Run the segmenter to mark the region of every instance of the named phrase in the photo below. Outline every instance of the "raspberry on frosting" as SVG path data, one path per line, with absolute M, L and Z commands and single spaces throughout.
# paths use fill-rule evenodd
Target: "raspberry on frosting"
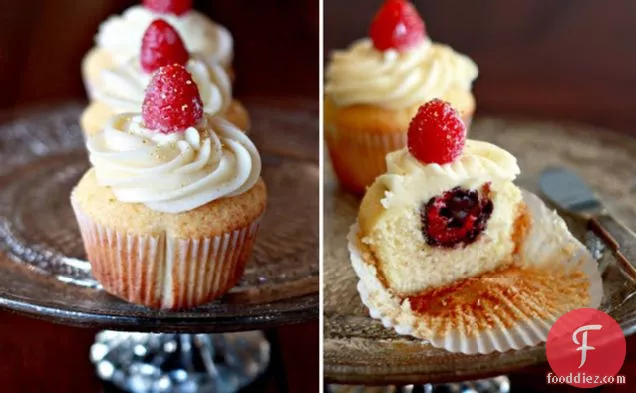
M 142 108 L 142 116 L 146 127 L 162 133 L 182 132 L 189 127 L 196 125 L 203 118 L 203 104 L 196 84 L 184 66 L 179 64 L 174 64 L 160 68 L 153 76 L 147 88 Z
M 377 14 L 372 22 L 370 30 L 370 36 L 376 49 L 383 51 L 393 49 L 399 51 L 405 51 L 415 46 L 423 41 L 426 37 L 426 31 L 424 22 L 415 8 L 408 0 L 387 0 Z
M 189 54 L 182 39 L 176 29 L 162 19 L 157 19 L 151 23 L 144 34 L 142 41 L 140 56 L 141 65 L 143 70 L 148 73 L 152 73 L 161 67 L 171 64 L 178 64 L 185 65 L 189 59 Z
M 438 99 L 434 99 L 420 107 L 417 113 L 411 122 L 408 130 L 407 141 L 408 149 L 411 155 L 424 164 L 436 163 L 442 165 L 454 161 L 462 152 L 465 144 L 466 134 L 466 127 L 455 109 L 447 102 Z
M 143 5 L 147 8 L 157 13 L 164 14 L 174 14 L 179 16 L 187 12 L 192 9 L 192 0 L 144 0 Z

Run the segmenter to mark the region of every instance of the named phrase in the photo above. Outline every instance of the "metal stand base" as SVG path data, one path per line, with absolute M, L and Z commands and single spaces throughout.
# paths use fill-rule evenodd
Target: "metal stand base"
M 464 382 L 440 384 L 435 385 L 431 384 L 420 386 L 411 385 L 399 387 L 395 386 L 377 387 L 334 385 L 329 386 L 328 392 L 333 393 L 510 393 L 510 381 L 508 377 L 502 376 L 493 378 Z
M 268 366 L 270 355 L 270 345 L 261 332 L 253 332 L 214 334 L 160 334 L 102 331 L 96 336 L 96 340 L 91 348 L 90 359 L 96 367 L 98 376 L 123 390 L 133 393 L 233 393 L 253 382 Z

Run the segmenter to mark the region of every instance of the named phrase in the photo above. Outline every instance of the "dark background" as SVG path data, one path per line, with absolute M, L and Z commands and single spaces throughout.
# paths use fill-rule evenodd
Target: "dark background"
M 92 45 L 99 23 L 109 16 L 137 3 L 133 1 L 109 0 L 0 0 L 0 109 L 5 112 L 17 107 L 53 103 L 65 100 L 85 100 L 85 95 L 80 74 L 80 61 Z M 195 7 L 228 28 L 235 37 L 235 68 L 238 76 L 235 94 L 248 105 L 253 100 L 274 99 L 290 107 L 295 102 L 313 100 L 318 113 L 319 57 L 318 0 L 210 0 L 194 2 Z M 96 331 L 60 326 L 0 312 L 0 392 L 68 392 L 91 393 L 104 391 L 88 360 L 88 351 Z M 318 392 L 318 322 L 267 331 L 275 346 L 270 372 L 247 392 Z M 317 129 L 307 129 L 307 137 L 317 141 Z
M 424 19 L 429 35 L 434 41 L 448 44 L 473 58 L 479 66 L 480 74 L 474 89 L 477 100 L 477 115 L 517 116 L 583 122 L 603 126 L 636 135 L 636 98 L 634 92 L 636 85 L 636 0 L 413 0 Z M 383 0 L 326 0 L 324 10 L 325 62 L 333 49 L 346 48 L 353 40 L 367 36 L 369 24 Z M 512 380 L 512 393 L 550 392 L 557 393 L 582 391 L 576 388 L 560 386 L 546 386 L 545 377 L 550 368 L 544 365 L 513 375 Z M 636 381 L 636 336 L 628 340 L 627 360 L 620 373 L 627 376 L 627 386 L 610 386 L 589 391 L 614 392 L 634 392 Z
M 636 83 L 636 1 L 629 0 L 414 0 L 415 4 L 423 16 L 430 36 L 433 40 L 448 44 L 473 58 L 481 70 L 474 90 L 477 98 L 478 114 L 507 114 L 583 121 L 632 132 L 636 114 L 636 101 L 634 94 Z M 367 35 L 369 24 L 382 0 L 325 0 L 325 57 L 333 48 L 343 48 L 356 39 Z
M 48 102 L 68 98 L 85 98 L 80 73 L 80 63 L 84 55 L 91 47 L 100 22 L 111 14 L 118 13 L 139 2 L 118 0 L 0 0 L 0 85 L 2 89 L 0 96 L 0 108 L 40 101 Z M 194 0 L 194 7 L 231 30 L 235 40 L 235 66 L 238 77 L 235 89 L 238 97 L 288 97 L 303 96 L 316 100 L 319 89 L 319 8 L 317 0 Z

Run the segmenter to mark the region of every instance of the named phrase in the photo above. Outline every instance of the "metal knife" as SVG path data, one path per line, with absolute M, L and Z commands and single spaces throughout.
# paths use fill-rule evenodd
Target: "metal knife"
M 549 168 L 542 173 L 539 182 L 540 191 L 560 209 L 586 220 L 588 228 L 598 236 L 613 253 L 622 269 L 631 279 L 636 280 L 636 234 L 613 216 L 609 215 L 599 198 L 595 194 L 575 172 L 562 168 Z

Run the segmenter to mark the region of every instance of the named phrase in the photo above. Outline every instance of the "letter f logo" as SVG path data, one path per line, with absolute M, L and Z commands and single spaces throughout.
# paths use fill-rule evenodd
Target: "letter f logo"
M 581 356 L 581 362 L 578 368 L 582 368 L 586 361 L 586 355 L 588 350 L 595 350 L 596 348 L 587 345 L 588 343 L 588 330 L 601 330 L 603 325 L 585 325 L 575 330 L 572 336 L 572 339 L 574 343 L 581 346 L 577 348 L 577 351 L 581 351 L 582 355 Z M 582 342 L 579 342 L 577 335 L 582 332 Z

